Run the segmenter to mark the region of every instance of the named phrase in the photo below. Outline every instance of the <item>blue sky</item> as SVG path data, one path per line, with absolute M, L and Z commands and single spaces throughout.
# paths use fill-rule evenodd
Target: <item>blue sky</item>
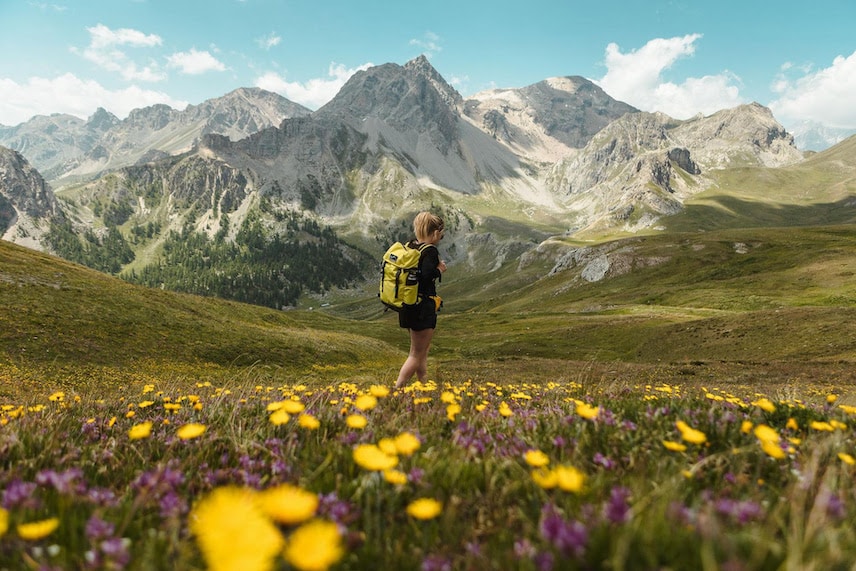
M 717 0 L 614 0 L 607 2 L 567 0 L 433 0 L 429 2 L 355 0 L 0 0 L 0 124 L 14 126 L 37 114 L 68 113 L 85 118 L 101 105 L 123 119 L 132 109 L 163 102 L 177 109 L 225 94 L 239 87 L 264 87 L 315 110 L 333 97 L 351 74 L 374 64 L 403 63 L 423 53 L 464 97 L 488 88 L 524 87 L 550 77 L 580 75 L 597 82 L 609 95 L 647 111 L 660 111 L 679 119 L 755 101 L 768 106 L 787 128 L 805 119 L 833 127 L 856 130 L 856 0 Z

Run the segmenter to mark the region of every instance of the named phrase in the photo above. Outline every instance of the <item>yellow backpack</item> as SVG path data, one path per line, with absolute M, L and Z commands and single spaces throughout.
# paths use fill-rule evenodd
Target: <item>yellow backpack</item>
M 407 306 L 412 306 L 418 303 L 419 262 L 424 249 L 433 245 L 429 244 L 422 244 L 417 248 L 412 248 L 400 242 L 395 242 L 386 252 L 383 257 L 379 294 L 380 301 L 389 308 L 399 312 Z

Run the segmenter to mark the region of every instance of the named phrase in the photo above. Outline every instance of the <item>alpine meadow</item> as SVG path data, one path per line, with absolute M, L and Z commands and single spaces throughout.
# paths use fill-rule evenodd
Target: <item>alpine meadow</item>
M 180 112 L 159 104 L 119 119 L 102 110 L 86 120 L 51 115 L 0 131 L 0 536 L 0 569 L 219 570 L 765 570 L 852 569 L 856 553 L 856 137 L 819 152 L 800 152 L 769 110 L 756 103 L 682 121 L 622 104 L 582 77 L 553 78 L 516 90 L 490 90 L 465 99 L 421 56 L 403 65 L 386 64 L 355 73 L 333 100 L 314 112 L 261 89 L 243 89 Z M 429 356 L 429 380 L 392 388 L 408 350 L 408 334 L 378 299 L 382 254 L 390 244 L 412 237 L 412 217 L 425 209 L 444 217 L 446 237 L 437 247 L 449 266 L 437 288 L 444 302 Z

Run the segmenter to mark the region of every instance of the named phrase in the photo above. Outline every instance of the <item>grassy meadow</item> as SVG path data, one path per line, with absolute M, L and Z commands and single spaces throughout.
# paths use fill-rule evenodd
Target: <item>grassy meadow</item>
M 0 569 L 420 569 L 705 569 L 850 569 L 856 556 L 856 458 L 854 368 L 856 357 L 856 228 L 848 224 L 841 202 L 793 227 L 808 207 L 757 206 L 768 222 L 747 230 L 710 214 L 742 200 L 723 181 L 717 194 L 701 195 L 669 232 L 606 242 L 554 241 L 551 253 L 484 274 L 447 273 L 441 287 L 445 302 L 429 363 L 430 382 L 391 389 L 409 342 L 393 314 L 383 312 L 370 289 L 304 300 L 303 309 L 286 312 L 138 287 L 57 259 L 0 241 Z M 556 253 L 599 247 L 612 263 L 603 280 L 586 281 L 584 262 L 551 274 Z M 741 185 L 760 174 L 743 172 Z

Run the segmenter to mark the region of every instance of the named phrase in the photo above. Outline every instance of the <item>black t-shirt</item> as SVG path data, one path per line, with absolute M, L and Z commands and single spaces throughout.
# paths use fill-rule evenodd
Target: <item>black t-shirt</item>
M 418 291 L 421 296 L 433 296 L 437 294 L 435 280 L 441 279 L 442 274 L 438 267 L 440 263 L 439 252 L 435 246 L 429 244 L 422 252 L 420 259 L 419 266 L 420 270 Z M 414 240 L 408 246 L 418 248 L 420 243 Z

